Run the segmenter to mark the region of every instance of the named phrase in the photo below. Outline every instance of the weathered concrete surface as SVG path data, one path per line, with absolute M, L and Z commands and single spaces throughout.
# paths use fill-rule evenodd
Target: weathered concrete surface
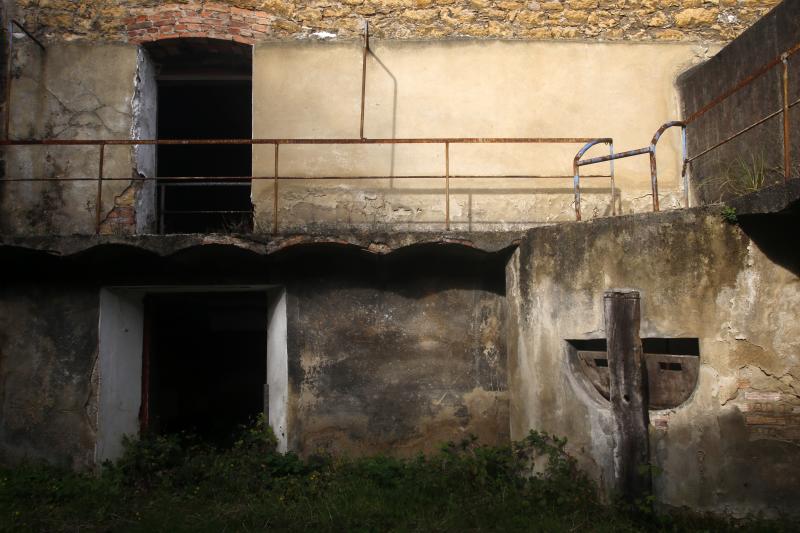
M 24 458 L 45 460 L 81 469 L 92 464 L 96 423 L 96 376 L 98 291 L 97 287 L 23 282 L 12 285 L 5 282 L 0 290 L 0 462 L 18 461 Z
M 12 139 L 129 139 L 136 133 L 155 134 L 152 124 L 137 131 L 136 127 L 140 113 L 133 109 L 134 90 L 142 87 L 135 83 L 138 74 L 137 48 L 132 46 L 109 45 L 100 47 L 76 44 L 51 45 L 45 53 L 28 41 L 15 38 L 15 54 L 13 60 L 12 101 L 10 130 Z M 95 212 L 99 158 L 99 146 L 5 147 L 5 177 L 15 179 L 35 177 L 60 181 L 36 182 L 3 181 L 0 185 L 0 232 L 10 234 L 56 234 L 93 233 L 95 229 Z M 104 177 L 128 178 L 137 176 L 136 159 L 130 146 L 106 147 L 104 167 Z M 106 181 L 103 186 L 101 220 L 107 219 L 119 200 L 135 203 L 139 187 L 127 181 Z M 112 219 L 106 226 L 107 232 L 128 231 L 128 224 L 114 224 Z M 86 178 L 91 181 L 72 181 Z
M 797 513 L 800 495 L 800 352 L 797 310 L 800 306 L 800 258 L 795 243 L 796 217 L 765 220 L 769 238 L 760 232 L 727 224 L 716 207 L 668 213 L 628 216 L 533 229 L 521 243 L 506 272 L 509 303 L 509 385 L 511 396 L 511 437 L 519 438 L 532 428 L 566 436 L 585 467 L 607 488 L 612 478 L 612 421 L 608 402 L 576 375 L 574 365 L 569 361 L 565 339 L 603 338 L 602 292 L 611 287 L 632 287 L 642 294 L 642 337 L 699 337 L 701 366 L 697 388 L 688 401 L 675 409 L 651 412 L 651 461 L 664 471 L 653 480 L 656 497 L 661 504 L 731 512 Z M 775 249 L 784 250 L 778 261 L 773 261 Z
M 437 450 L 441 443 L 475 434 L 483 443 L 498 444 L 508 443 L 508 403 L 505 360 L 504 256 L 489 261 L 456 251 L 446 254 L 433 250 L 425 254 L 407 253 L 389 262 L 366 262 L 324 251 L 299 253 L 278 266 L 287 289 L 289 360 L 289 448 L 305 454 L 321 451 L 350 454 L 383 453 L 406 455 Z
M 717 49 L 685 44 L 554 43 L 499 41 L 395 42 L 374 40 L 368 60 L 364 135 L 370 138 L 447 137 L 614 137 L 616 151 L 644 147 L 661 124 L 679 116 L 675 81 L 679 73 Z M 261 138 L 359 138 L 362 50 L 360 43 L 298 43 L 262 43 L 255 47 L 253 63 L 253 136 Z M 560 145 L 450 145 L 450 175 L 494 176 L 510 175 L 565 176 L 546 180 L 451 179 L 450 227 L 460 230 L 510 230 L 530 227 L 535 223 L 574 219 L 572 176 L 572 159 L 583 143 Z M 282 231 L 328 231 L 345 226 L 371 231 L 435 231 L 445 227 L 444 179 L 395 179 L 281 181 L 279 195 L 279 225 Z M 292 145 L 279 148 L 280 175 L 286 176 L 445 176 L 445 147 L 440 145 Z M 616 162 L 617 212 L 648 211 L 651 207 L 648 159 L 642 156 Z M 677 133 L 666 134 L 659 146 L 659 182 L 663 209 L 681 205 L 678 174 Z M 609 179 L 583 179 L 583 218 L 612 214 Z M 256 230 L 270 231 L 273 217 L 273 181 L 261 180 L 253 183 Z M 253 170 L 256 176 L 274 176 L 274 146 L 254 146 Z M 584 167 L 584 174 L 608 174 L 608 165 Z M 606 153 L 601 145 L 591 155 Z
M 39 253 L 56 257 L 66 257 L 91 251 L 96 248 L 127 248 L 132 254 L 166 257 L 194 249 L 227 247 L 248 252 L 255 256 L 268 256 L 294 247 L 320 245 L 358 249 L 373 255 L 384 255 L 398 250 L 420 246 L 461 246 L 479 251 L 493 253 L 512 247 L 524 236 L 524 232 L 470 232 L 408 233 L 400 232 L 388 233 L 345 232 L 334 234 L 306 234 L 272 235 L 264 234 L 242 235 L 202 234 L 158 235 L 84 235 L 60 236 L 24 236 L 0 235 L 0 251 L 6 258 L 17 254 Z
M 689 116 L 800 41 L 800 3 L 785 0 L 707 62 L 693 68 L 680 76 L 677 84 L 680 91 L 684 118 Z M 692 163 L 692 192 L 699 202 L 710 202 L 733 197 L 738 189 L 746 188 L 753 182 L 748 173 L 758 168 L 768 173 L 768 182 L 782 179 L 783 158 L 782 154 L 783 118 L 780 114 Z M 690 125 L 686 133 L 690 156 L 699 153 L 768 115 L 782 108 L 781 65 L 778 65 L 726 100 Z M 795 178 L 800 172 L 800 137 L 796 132 L 800 131 L 800 110 L 796 107 L 790 112 L 793 160 L 791 171 Z M 800 57 L 796 54 L 789 59 L 789 101 L 793 103 L 800 95 Z
M 160 237 L 169 244 L 156 246 L 157 237 L 67 237 L 60 239 L 74 244 L 46 251 L 58 238 L 40 238 L 40 250 L 17 245 L 0 247 L 6 275 L 15 281 L 0 294 L 0 374 L 2 378 L 0 460 L 11 461 L 27 456 L 84 467 L 91 465 L 96 435 L 97 405 L 93 367 L 97 351 L 98 303 L 99 287 L 250 284 L 285 287 L 287 295 L 289 394 L 287 421 L 289 448 L 308 455 L 322 449 L 356 454 L 382 452 L 408 455 L 474 434 L 486 443 L 508 443 L 508 398 L 506 385 L 504 267 L 509 251 L 494 236 L 486 241 L 500 251 L 488 253 L 460 243 L 431 242 L 390 249 L 402 240 L 367 239 L 360 246 L 300 239 L 268 250 L 263 242 L 258 252 L 238 246 L 237 238 L 189 236 Z M 135 244 L 149 245 L 151 250 L 138 249 Z

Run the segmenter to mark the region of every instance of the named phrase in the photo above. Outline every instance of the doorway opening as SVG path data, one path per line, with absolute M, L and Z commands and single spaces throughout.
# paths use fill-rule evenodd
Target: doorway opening
M 287 452 L 288 371 L 286 293 L 282 287 L 262 285 L 240 286 L 157 286 L 104 288 L 100 291 L 98 420 L 95 456 L 97 462 L 116 459 L 123 454 L 122 440 L 125 435 L 135 436 L 143 432 L 162 434 L 180 432 L 191 433 L 210 443 L 226 447 L 242 425 L 264 412 L 277 438 L 279 452 Z
M 156 69 L 157 99 L 157 135 L 160 140 L 252 139 L 252 47 L 235 42 L 201 38 L 158 40 L 144 45 Z M 158 180 L 159 232 L 166 233 L 251 232 L 253 212 L 251 201 L 252 150 L 250 145 L 213 144 L 209 145 L 157 145 L 156 170 Z
M 241 426 L 251 423 L 265 408 L 264 394 L 267 374 L 267 299 L 264 293 L 219 293 L 193 293 L 149 294 L 145 300 L 145 339 L 143 369 L 142 429 L 160 434 L 187 433 L 218 445 L 227 445 Z

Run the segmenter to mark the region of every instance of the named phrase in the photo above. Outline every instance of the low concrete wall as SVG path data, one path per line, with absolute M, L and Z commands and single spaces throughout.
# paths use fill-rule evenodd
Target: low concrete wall
M 691 69 L 678 79 L 683 108 L 683 116 L 688 117 L 794 45 L 800 43 L 800 4 L 787 0 L 779 5 L 708 61 Z M 732 197 L 752 184 L 752 172 L 758 169 L 765 171 L 770 182 L 781 181 L 783 174 L 783 115 L 779 115 L 696 160 L 691 167 L 693 195 L 701 202 L 711 202 Z M 695 121 L 687 129 L 689 156 L 695 155 L 782 108 L 782 67 L 778 65 Z M 790 111 L 793 161 L 790 173 L 796 177 L 800 174 L 800 108 L 796 106 Z M 800 55 L 796 54 L 789 59 L 790 102 L 800 97 Z
M 508 267 L 509 329 L 509 385 L 511 396 L 511 437 L 520 438 L 531 428 L 568 437 L 570 449 L 605 488 L 612 482 L 613 423 L 608 402 L 582 383 L 569 363 L 567 339 L 604 338 L 603 290 L 627 286 L 642 291 L 642 337 L 697 337 L 700 343 L 700 368 L 698 386 L 688 401 L 673 410 L 651 411 L 651 460 L 662 472 L 653 479 L 657 500 L 666 505 L 735 512 L 797 513 L 800 487 L 796 473 L 800 463 L 800 350 L 797 311 L 800 306 L 800 263 L 793 249 L 792 227 L 796 227 L 796 217 L 778 220 L 741 217 L 741 227 L 726 223 L 713 210 L 694 210 L 652 215 L 637 215 L 530 230 Z

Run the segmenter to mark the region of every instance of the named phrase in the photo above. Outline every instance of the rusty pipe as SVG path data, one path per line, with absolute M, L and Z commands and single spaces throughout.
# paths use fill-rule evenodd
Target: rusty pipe
M 784 53 L 781 57 L 782 65 L 782 80 L 783 112 L 783 144 L 784 166 L 784 182 L 788 181 L 791 175 L 791 155 L 790 132 L 789 78 L 788 69 L 788 54 Z
M 99 159 L 99 166 L 97 182 L 96 203 L 95 215 L 96 219 L 96 234 L 100 235 L 100 230 L 102 214 L 102 193 L 104 166 L 104 155 L 105 145 L 101 144 L 100 146 Z
M 362 63 L 362 76 L 360 110 L 360 123 L 359 136 L 362 140 L 365 139 L 364 133 L 365 111 L 366 78 L 367 70 L 367 59 L 369 51 L 369 23 L 365 19 L 364 34 L 364 41 Z

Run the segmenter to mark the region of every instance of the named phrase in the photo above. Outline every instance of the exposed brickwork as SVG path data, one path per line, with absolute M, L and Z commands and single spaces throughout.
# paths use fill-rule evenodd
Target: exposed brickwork
M 136 212 L 135 205 L 137 193 L 141 187 L 135 183 L 124 190 L 123 193 L 114 198 L 114 206 L 105 218 L 100 225 L 100 234 L 132 234 L 136 233 Z
M 151 0 L 20 0 L 17 4 L 17 17 L 39 36 L 57 39 L 138 42 L 163 38 L 204 36 L 250 43 L 263 40 L 292 40 L 323 32 L 345 39 L 357 37 L 366 18 L 375 37 L 394 39 L 428 39 L 458 37 L 538 39 L 570 39 L 698 41 L 723 42 L 733 38 L 779 2 L 775 0 L 459 0 L 238 0 L 207 2 L 201 0 L 164 4 Z

